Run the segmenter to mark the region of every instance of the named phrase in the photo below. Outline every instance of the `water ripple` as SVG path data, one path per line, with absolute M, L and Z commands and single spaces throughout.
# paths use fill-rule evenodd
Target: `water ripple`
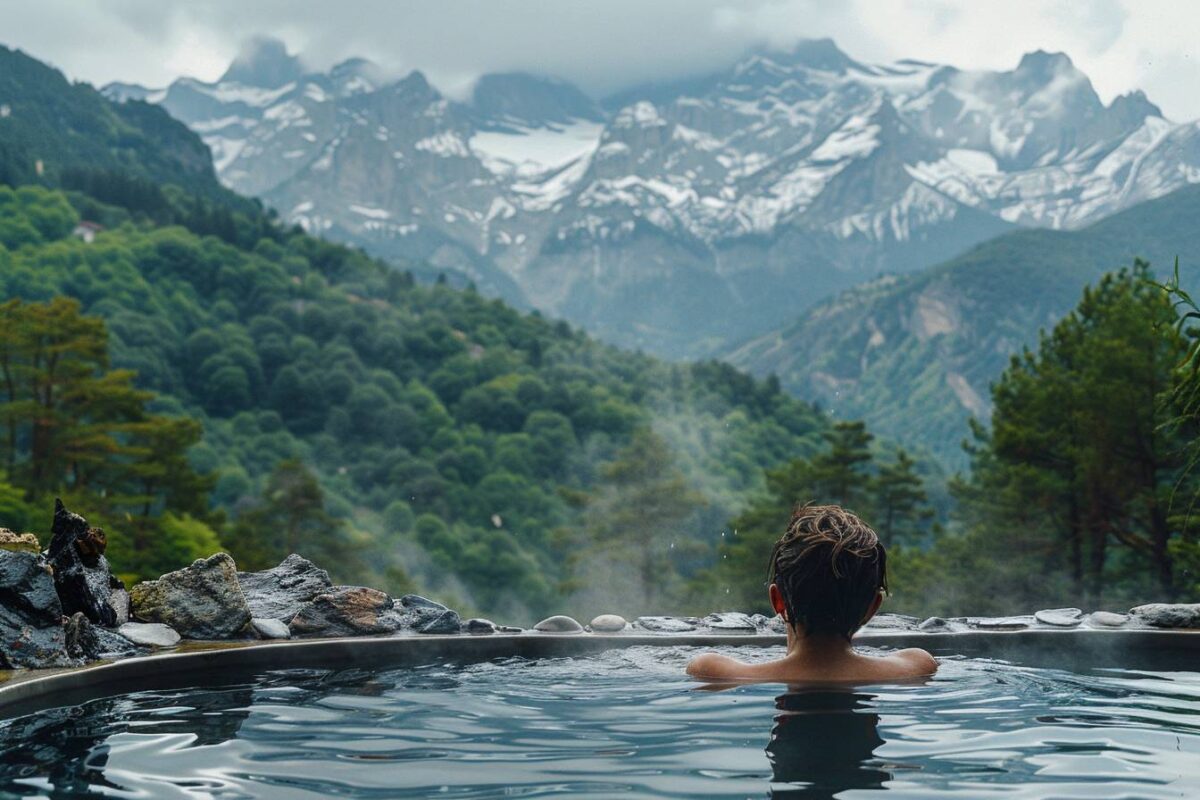
M 243 685 L 214 689 L 140 692 L 71 709 L 54 709 L 0 724 L 0 795 L 7 797 L 101 795 L 132 798 L 239 798 L 548 797 L 568 794 L 603 797 L 858 797 L 885 791 L 896 797 L 1141 798 L 1200 796 L 1200 673 L 1103 670 L 1086 675 L 975 659 L 946 659 L 937 678 L 919 684 L 784 692 L 777 686 L 746 686 L 718 692 L 700 690 L 682 674 L 693 647 L 619 649 L 588 658 L 504 659 L 469 666 L 444 663 L 392 672 L 289 670 L 266 673 Z M 762 659 L 779 654 L 774 648 L 737 649 L 738 656 Z

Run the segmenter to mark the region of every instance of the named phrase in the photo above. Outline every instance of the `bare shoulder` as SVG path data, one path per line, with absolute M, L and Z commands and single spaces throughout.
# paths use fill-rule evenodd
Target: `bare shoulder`
M 731 658 L 711 652 L 698 655 L 690 661 L 687 667 L 687 675 L 698 678 L 714 678 L 719 679 L 731 677 L 741 670 L 745 669 L 745 665 Z
M 939 665 L 932 655 L 922 648 L 908 648 L 892 654 L 890 658 L 902 664 L 910 670 L 910 674 L 914 676 L 923 676 L 935 674 Z

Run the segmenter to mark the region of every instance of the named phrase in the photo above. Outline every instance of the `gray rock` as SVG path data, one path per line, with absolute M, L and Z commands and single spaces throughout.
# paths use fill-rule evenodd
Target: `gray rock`
M 534 630 L 541 632 L 554 633 L 579 633 L 583 632 L 583 628 L 578 621 L 568 616 L 562 615 L 555 615 L 542 620 L 534 626 Z
M 917 628 L 921 621 L 919 618 L 907 615 L 884 613 L 876 615 L 869 620 L 864 627 L 872 629 L 901 630 L 912 630 Z
M 155 648 L 173 647 L 179 643 L 181 639 L 180 634 L 168 625 L 160 623 L 149 623 L 131 622 L 123 625 L 117 630 L 118 634 L 134 644 Z
M 1128 623 L 1129 619 L 1128 615 L 1104 611 L 1096 611 L 1087 616 L 1086 620 L 1089 626 L 1093 627 L 1110 628 L 1122 627 Z
M 115 628 L 130 621 L 131 611 L 131 603 L 129 593 L 125 588 L 117 588 L 112 591 L 108 601 L 113 610 L 116 617 Z
M 71 658 L 87 661 L 92 661 L 99 658 L 101 650 L 100 641 L 96 633 L 96 629 L 82 612 L 76 612 L 67 621 L 64 627 L 66 651 Z
M 519 626 L 497 625 L 496 628 L 496 632 L 501 633 L 521 633 L 525 630 Z
M 1173 604 L 1155 603 L 1139 606 L 1131 609 L 1130 614 L 1137 620 L 1152 627 L 1185 629 L 1200 628 L 1200 604 Z
M 288 625 L 293 636 L 309 637 L 320 636 L 351 636 L 393 633 L 406 626 L 407 621 L 404 615 L 393 608 L 393 599 L 383 592 L 365 587 L 339 586 L 319 595 L 301 609 Z
M 946 619 L 939 617 L 930 617 L 921 622 L 917 627 L 920 630 L 930 632 L 942 632 L 952 630 L 951 625 Z
M 1081 624 L 1083 620 L 1083 613 L 1081 609 L 1075 608 L 1042 609 L 1037 611 L 1034 616 L 1039 623 L 1057 627 L 1075 627 Z
M 317 596 L 330 590 L 333 585 L 327 572 L 306 559 L 296 554 L 291 554 L 275 567 L 264 571 L 238 573 L 238 579 L 251 614 L 254 618 L 275 619 L 287 623 L 307 604 Z
M 454 611 L 447 608 L 439 612 L 435 611 L 431 614 L 422 615 L 421 619 L 414 625 L 415 631 L 425 634 L 444 634 L 459 633 L 462 626 L 460 615 Z
M 593 632 L 610 633 L 621 632 L 626 628 L 627 622 L 624 617 L 613 614 L 601 614 L 592 619 L 590 627 Z
M 757 632 L 757 627 L 748 615 L 740 612 L 715 612 L 704 617 L 703 622 L 707 627 L 713 630 L 731 632 Z
M 292 636 L 288 625 L 278 619 L 270 618 L 251 618 L 251 625 L 260 637 L 264 639 L 288 639 Z
M 397 605 L 409 610 L 413 610 L 422 608 L 440 611 L 447 610 L 447 606 L 419 595 L 413 594 L 408 594 L 403 596 L 397 601 Z
M 148 652 L 148 648 L 136 644 L 116 631 L 109 630 L 94 625 L 92 629 L 97 638 L 98 644 L 97 659 L 119 659 L 139 655 Z
M 47 561 L 39 553 L 0 551 L 0 669 L 68 666 L 73 663 L 67 653 L 62 607 Z
M 69 510 L 56 498 L 51 540 L 46 556 L 53 570 L 55 586 L 65 615 L 81 612 L 93 623 L 112 628 L 118 624 L 117 614 L 109 602 L 113 590 L 125 587 L 113 575 L 104 554 L 106 547 L 106 537 L 102 529 L 91 527 L 82 516 Z
M 1033 616 L 1012 616 L 1010 617 L 998 617 L 970 618 L 970 624 L 974 627 L 983 630 L 1016 630 L 1028 628 L 1033 624 L 1034 620 Z
M 188 639 L 224 639 L 246 634 L 251 615 L 240 585 L 234 561 L 228 554 L 218 553 L 206 559 L 197 560 L 190 566 L 163 575 L 159 579 L 138 584 L 130 592 L 133 617 L 139 621 L 163 623 L 170 626 Z
M 634 626 L 651 632 L 672 633 L 679 633 L 695 631 L 697 626 L 694 622 L 677 617 L 661 616 L 641 616 L 634 621 Z
M 497 627 L 492 621 L 481 618 L 472 618 L 464 622 L 462 626 L 462 631 L 469 634 L 476 635 L 483 635 L 492 634 L 497 631 Z

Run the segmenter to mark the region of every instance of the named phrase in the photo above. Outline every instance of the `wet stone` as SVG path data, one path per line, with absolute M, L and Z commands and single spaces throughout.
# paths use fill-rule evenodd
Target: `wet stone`
M 628 624 L 624 617 L 614 614 L 601 614 L 592 619 L 589 627 L 593 632 L 604 633 L 614 633 L 623 631 Z
M 96 633 L 96 629 L 82 612 L 76 612 L 67 621 L 64 627 L 66 651 L 71 658 L 87 661 L 95 660 L 99 657 L 100 649 L 100 643 Z
M 497 627 L 492 621 L 481 618 L 473 618 L 465 621 L 462 625 L 462 631 L 469 634 L 476 635 L 486 635 L 496 633 Z
M 109 604 L 113 608 L 116 619 L 114 627 L 118 627 L 130 621 L 131 613 L 131 603 L 128 590 L 123 588 L 113 589 L 113 591 L 109 598 Z
M 704 617 L 703 622 L 709 628 L 716 631 L 739 632 L 757 632 L 757 627 L 748 615 L 740 612 L 715 612 Z
M 97 638 L 98 646 L 97 658 L 104 659 L 114 659 L 125 658 L 142 654 L 148 649 L 138 645 L 116 631 L 109 630 L 95 625 L 92 629 Z
M 923 621 L 917 626 L 918 630 L 930 632 L 939 632 L 951 630 L 951 624 L 945 618 L 937 617 L 930 617 Z
M 563 615 L 555 615 L 542 620 L 534 626 L 534 630 L 541 632 L 552 633 L 579 633 L 583 632 L 583 628 L 581 624 L 571 617 Z
M 1191 629 L 1200 627 L 1200 604 L 1173 604 L 1156 603 L 1139 606 L 1131 609 L 1130 613 L 1136 620 L 1150 626 L 1160 628 Z
M 981 630 L 1018 630 L 1030 627 L 1035 621 L 1032 616 L 1012 616 L 1008 617 L 1000 617 L 972 618 L 969 623 L 974 627 Z
M 327 572 L 301 556 L 292 553 L 278 565 L 268 570 L 238 573 L 238 579 L 250 613 L 254 618 L 275 619 L 287 623 L 307 604 L 317 596 L 330 590 L 333 585 Z
M 39 553 L 0 551 L 0 669 L 69 666 L 72 662 L 67 653 L 62 607 L 48 564 Z
M 422 608 L 433 609 L 440 611 L 448 609 L 445 605 L 417 594 L 408 594 L 403 596 L 397 601 L 397 605 L 401 606 L 406 609 L 413 610 Z
M 133 615 L 138 621 L 168 624 L 185 637 L 191 639 L 226 639 L 245 634 L 251 616 L 239 582 L 235 562 L 228 554 L 218 553 L 206 559 L 199 559 L 189 566 L 166 574 L 156 580 L 139 583 L 130 591 Z
M 60 500 L 56 500 L 51 542 L 47 551 L 47 558 L 53 570 L 55 587 L 64 613 L 68 615 L 81 611 L 93 623 L 114 628 L 118 623 L 117 614 L 108 602 L 114 589 L 123 588 L 123 584 L 113 576 L 105 556 L 106 538 L 102 529 L 90 527 L 83 517 L 67 509 Z
M 651 632 L 670 633 L 679 633 L 696 631 L 696 624 L 688 620 L 676 617 L 662 616 L 641 616 L 634 621 L 634 626 Z
M 1037 622 L 1047 625 L 1058 627 L 1074 627 L 1080 625 L 1083 620 L 1083 613 L 1081 609 L 1075 608 L 1060 608 L 1056 609 L 1039 610 L 1034 615 Z
M 148 647 L 159 648 L 173 647 L 179 643 L 181 639 L 180 635 L 170 626 L 160 623 L 151 623 L 131 622 L 123 625 L 117 630 L 118 634 L 134 644 Z
M 456 611 L 445 609 L 430 615 L 425 615 L 415 627 L 418 633 L 427 634 L 446 634 L 459 633 L 463 625 L 460 616 Z
M 289 639 L 292 635 L 287 625 L 278 619 L 270 618 L 251 618 L 251 625 L 255 631 L 261 638 L 270 640 L 283 639 Z
M 1124 614 L 1102 611 L 1096 611 L 1087 616 L 1086 620 L 1090 626 L 1109 628 L 1121 627 L 1127 624 L 1129 620 L 1129 616 Z
M 393 601 L 388 595 L 378 590 L 365 587 L 341 586 L 319 595 L 301 609 L 289 624 L 291 635 L 308 637 L 317 636 L 351 636 L 393 633 L 406 625 L 405 616 L 393 608 Z

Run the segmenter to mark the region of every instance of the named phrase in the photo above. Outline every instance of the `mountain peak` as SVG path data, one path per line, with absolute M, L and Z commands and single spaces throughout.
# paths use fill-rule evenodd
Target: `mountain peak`
M 1040 49 L 1024 54 L 1017 67 L 1016 72 L 1034 73 L 1042 75 L 1050 75 L 1067 71 L 1076 71 L 1075 66 L 1069 56 L 1062 52 L 1050 52 Z
M 603 116 L 594 102 L 575 86 L 564 81 L 519 72 L 487 74 L 481 77 L 474 87 L 471 103 L 477 112 L 486 119 L 511 121 L 529 127 L 541 127 L 548 124 L 563 124 L 578 120 L 599 121 Z
M 841 50 L 831 38 L 818 38 L 800 40 L 790 48 L 786 52 L 791 62 L 814 69 L 830 72 L 841 73 L 858 64 L 857 62 Z
M 273 37 L 256 36 L 246 42 L 220 80 L 267 88 L 277 88 L 298 79 L 305 73 L 299 58 L 288 53 L 285 43 Z

